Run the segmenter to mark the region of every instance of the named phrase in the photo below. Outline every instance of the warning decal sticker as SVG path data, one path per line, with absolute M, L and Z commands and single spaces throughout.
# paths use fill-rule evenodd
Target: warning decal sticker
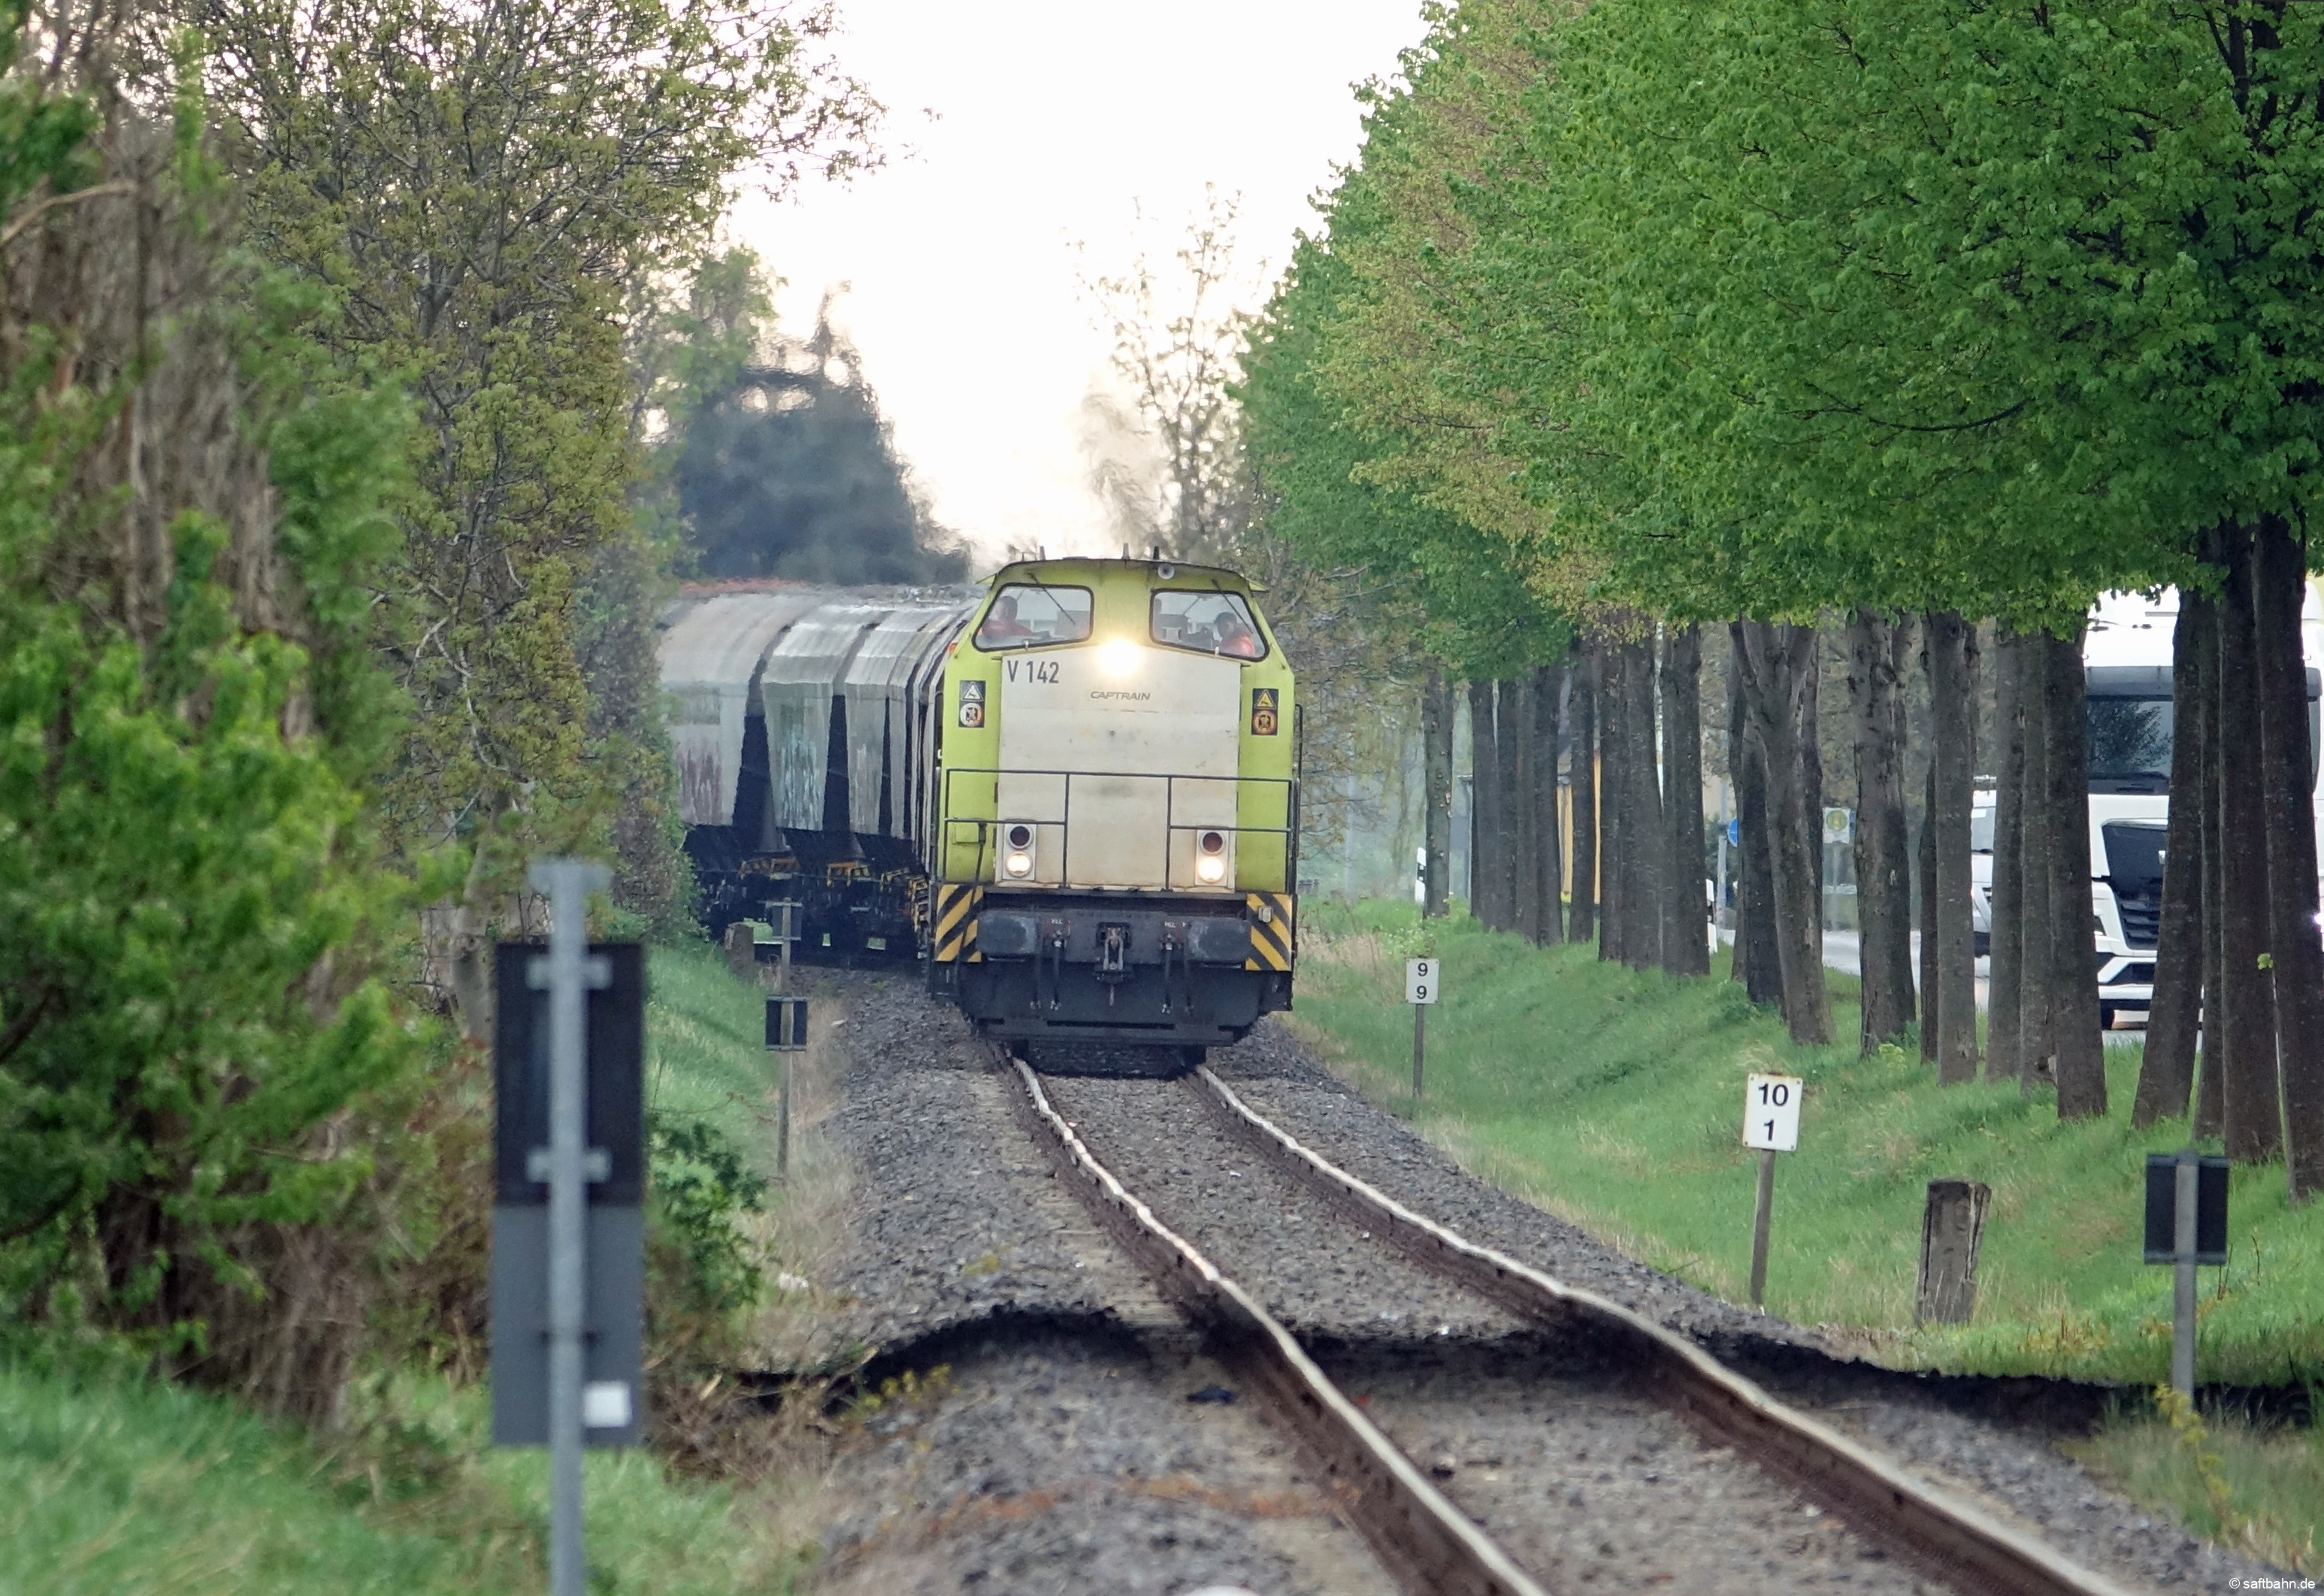
M 987 683 L 980 679 L 964 679 L 959 684 L 959 724 L 965 728 L 981 729 L 985 724 L 985 698 Z
M 1254 736 L 1276 736 L 1278 732 L 1278 688 L 1261 687 L 1251 688 L 1250 731 Z

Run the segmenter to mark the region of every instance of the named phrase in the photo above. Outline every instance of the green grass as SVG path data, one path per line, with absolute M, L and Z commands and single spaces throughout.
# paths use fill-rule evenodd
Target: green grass
M 1834 981 L 1840 1046 L 1794 1049 L 1774 1014 L 1754 1010 L 1731 981 L 1684 981 L 1601 964 L 1588 949 L 1539 950 L 1462 918 L 1422 927 L 1408 906 L 1310 909 L 1305 919 L 1296 1022 L 1373 1098 L 1415 1122 L 1482 1174 L 1592 1228 L 1635 1256 L 1735 1301 L 1745 1295 L 1755 1160 L 1738 1143 L 1745 1075 L 1778 1069 L 1807 1079 L 1800 1151 L 1778 1157 L 1766 1306 L 1798 1322 L 1838 1327 L 1884 1361 L 1964 1370 L 2068 1375 L 2150 1385 L 2168 1377 L 2170 1271 L 2140 1262 L 2144 1153 L 2183 1144 L 2184 1121 L 2135 1133 L 2127 1121 L 2140 1050 L 2109 1047 L 2109 1115 L 2061 1125 L 2050 1098 L 2002 1084 L 1940 1088 L 1916 1056 L 1893 1049 L 1858 1057 L 1853 982 Z M 2203 1274 L 2200 1370 L 2205 1382 L 2271 1383 L 2324 1378 L 2324 1206 L 2290 1207 L 2281 1166 L 2236 1170 L 2231 1188 L 2231 1260 Z M 1969 1176 L 1993 1187 L 1974 1319 L 1968 1326 L 1913 1328 L 1912 1300 L 1925 1184 L 1935 1176 Z M 1444 962 L 1443 1000 L 1429 1017 L 1427 1095 L 1416 1104 L 1409 1094 L 1412 1012 L 1402 1001 L 1401 962 L 1425 939 Z
M 486 1392 L 413 1376 L 371 1381 L 355 1394 L 347 1432 L 335 1438 L 267 1421 L 216 1395 L 154 1383 L 93 1356 L 61 1360 L 36 1342 L 0 1358 L 0 1596 L 60 1596 L 121 1592 L 253 1596 L 537 1591 L 545 1588 L 547 1462 L 542 1451 L 490 1449 Z M 587 1479 L 592 1594 L 788 1592 L 803 1559 L 792 1504 L 804 1487 L 793 1479 L 743 1491 L 670 1474 L 650 1453 L 591 1453 Z M 687 946 L 651 954 L 647 1090 L 666 1112 L 707 1116 L 757 1152 L 766 1077 L 758 994 L 731 978 L 712 949 Z
M 734 979 L 718 948 L 698 941 L 679 945 L 657 945 L 649 950 L 649 1003 L 645 1091 L 650 1109 L 671 1117 L 706 1119 L 756 1154 L 766 1147 L 770 1120 L 767 1101 L 773 1075 L 764 1047 L 764 993 Z
M 541 1590 L 547 1473 L 543 1453 L 484 1450 L 482 1394 L 421 1386 L 399 1391 L 397 1428 L 335 1452 L 292 1426 L 270 1425 L 220 1397 L 121 1378 L 88 1379 L 23 1361 L 0 1367 L 0 1589 L 12 1593 L 239 1593 L 249 1596 Z M 593 1593 L 788 1591 L 796 1560 L 728 1490 L 670 1480 L 650 1455 L 592 1453 L 587 1477 Z
M 2140 1501 L 2171 1507 L 2190 1532 L 2310 1576 L 2324 1574 L 2317 1540 L 2324 1527 L 2324 1431 L 2255 1426 L 2232 1418 L 2202 1423 L 2176 1404 L 2167 1416 L 2121 1416 L 2109 1420 L 2090 1441 L 2069 1448 L 2079 1460 Z

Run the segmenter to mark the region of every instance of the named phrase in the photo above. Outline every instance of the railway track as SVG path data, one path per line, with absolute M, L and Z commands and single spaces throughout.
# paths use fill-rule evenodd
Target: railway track
M 2091 1596 L 2120 1588 L 1778 1401 L 1661 1324 L 1456 1235 L 1333 1165 L 1256 1112 L 1207 1068 L 1181 1082 L 1045 1078 L 1006 1060 L 1017 1114 L 1111 1238 L 1204 1333 L 1220 1360 L 1301 1444 L 1346 1520 L 1405 1590 L 1466 1596 L 1534 1596 L 1619 1582 L 1742 1591 L 1845 1585 L 1853 1590 L 2000 1591 L 2018 1596 Z

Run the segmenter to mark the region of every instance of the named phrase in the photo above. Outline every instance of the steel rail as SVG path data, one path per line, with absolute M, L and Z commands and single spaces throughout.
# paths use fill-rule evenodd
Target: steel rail
M 1268 1161 L 1396 1243 L 1413 1261 L 1536 1323 L 1569 1328 L 1578 1322 L 1628 1343 L 1648 1365 L 1651 1387 L 1685 1418 L 1819 1500 L 1859 1533 L 1895 1547 L 1931 1571 L 1964 1588 L 2015 1596 L 2126 1596 L 2125 1589 L 1959 1499 L 1913 1478 L 1855 1441 L 1775 1399 L 1754 1382 L 1729 1370 L 1686 1338 L 1601 1296 L 1572 1287 L 1424 1217 L 1317 1155 L 1248 1105 L 1206 1066 L 1195 1073 L 1213 1102 Z
M 1010 1098 L 1029 1135 L 1050 1147 L 1059 1171 L 1074 1181 L 1114 1240 L 1206 1333 L 1216 1352 L 1287 1426 L 1332 1487 L 1326 1493 L 1342 1519 L 1364 1539 L 1394 1578 L 1415 1596 L 1549 1596 L 1499 1545 L 1448 1500 L 1308 1356 L 1293 1335 L 1254 1298 L 1172 1231 L 1098 1161 L 1049 1101 L 1029 1066 L 1012 1059 L 1022 1090 Z

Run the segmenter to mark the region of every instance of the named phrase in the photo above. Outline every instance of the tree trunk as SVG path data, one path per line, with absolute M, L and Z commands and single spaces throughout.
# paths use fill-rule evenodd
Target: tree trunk
M 2052 877 L 2051 855 L 2056 838 L 2049 781 L 2052 732 L 2047 680 L 2046 635 L 2036 631 L 2020 637 L 2020 713 L 2024 728 L 2024 795 L 2020 861 L 2020 1085 L 2024 1092 L 2054 1076 L 2053 966 L 2061 956 L 2076 951 L 2071 944 L 2061 949 L 2052 936 L 2051 912 Z
M 1934 1063 L 1939 1052 L 1938 1012 L 1940 986 L 1936 956 L 1940 942 L 1935 921 L 1938 897 L 1937 856 L 1937 762 L 1932 754 L 1925 772 L 1923 821 L 1916 848 L 1915 868 L 1919 894 L 1917 969 L 1921 1003 L 1919 1053 L 1923 1063 Z
M 2316 918 L 2319 898 L 2309 718 L 2301 617 L 2305 588 L 2305 549 L 2284 520 L 2263 517 L 2257 530 L 2254 576 L 2262 699 L 2263 800 L 2265 804 L 2270 946 L 2277 1051 L 2281 1070 L 2288 1180 L 2292 1201 L 2302 1202 L 2324 1182 L 2324 947 L 2319 947 Z
M 1596 730 L 1600 650 L 1596 644 L 1577 645 L 1571 689 L 1572 732 L 1569 752 L 1572 796 L 1572 841 L 1574 858 L 1567 939 L 1586 945 L 1595 937 L 1600 864 L 1598 745 Z
M 1821 983 L 1825 897 L 1825 880 L 1822 818 L 1825 795 L 1821 749 L 1821 696 L 1822 638 L 1813 626 L 1791 630 L 1806 634 L 1796 641 L 1799 649 L 1791 698 L 1794 744 L 1800 769 L 1800 797 L 1809 844 L 1808 856 L 1812 876 L 1809 925 Z
M 1773 856 L 1762 756 L 1755 746 L 1744 757 L 1753 774 L 1738 808 L 1743 842 L 1739 852 L 1737 946 L 1744 961 L 1746 993 L 1753 1003 L 1780 1005 L 1783 1000 L 1781 964 L 1777 950 Z
M 1558 772 L 1562 709 L 1565 696 L 1567 668 L 1563 662 L 1535 668 L 1533 693 L 1533 741 L 1536 752 L 1537 786 L 1531 797 L 1536 814 L 1537 885 L 1541 910 L 1536 941 L 1545 946 L 1562 943 L 1563 934 L 1562 896 L 1565 846 L 1559 801 Z
M 2216 652 L 2212 601 L 2191 589 L 2181 589 L 2173 637 L 2172 690 L 2174 718 L 2168 818 L 2153 993 L 2132 1117 L 2134 1129 L 2183 1116 L 2189 1112 L 2201 1010 L 2204 962 L 2203 840 L 2205 778 L 2209 770 L 2209 660 Z
M 1747 715 L 1741 690 L 1738 647 L 1730 643 L 1726 663 L 1727 726 L 1726 752 L 1735 818 L 1732 829 L 1737 841 L 1730 853 L 1729 880 L 1732 905 L 1729 980 L 1748 984 L 1748 943 L 1744 930 L 1746 897 L 1749 872 L 1746 866 L 1746 853 L 1752 844 L 1743 821 L 1747 786 L 1757 787 L 1749 768 Z M 1730 634 L 1738 623 L 1730 623 Z
M 1511 909 L 1508 929 L 1529 940 L 1536 940 L 1541 909 L 1537 888 L 1538 840 L 1533 795 L 1537 780 L 1536 752 L 1533 737 L 1532 689 L 1529 679 L 1522 676 L 1499 683 L 1496 706 L 1497 742 L 1505 752 L 1503 766 L 1507 778 L 1503 791 L 1503 814 L 1510 841 L 1511 872 Z
M 1472 747 L 1471 872 L 1471 913 L 1487 928 L 1499 928 L 1508 869 L 1499 812 L 1499 778 L 1494 707 L 1494 683 L 1472 680 L 1468 687 Z
M 1910 853 L 1903 781 L 1904 729 L 1898 666 L 1901 627 L 1882 613 L 1859 607 L 1849 624 L 1849 691 L 1858 792 L 1858 809 L 1853 847 L 1858 897 L 1861 987 L 1860 1052 L 1867 1054 L 1904 1036 L 1914 1012 L 1910 938 L 1911 896 L 1906 861 Z
M 1736 859 L 1737 897 L 1735 971 L 1752 1003 L 1775 1003 L 1781 1001 L 1780 968 L 1775 945 L 1774 896 L 1764 761 L 1751 722 L 1742 683 L 1740 632 L 1744 623 L 1730 623 L 1729 673 L 1730 770 L 1735 773 L 1739 844 Z
M 1631 805 L 1629 731 L 1627 683 L 1628 661 L 1625 644 L 1611 637 L 1600 643 L 1601 677 L 1600 740 L 1601 765 L 1600 812 L 1601 861 L 1599 957 L 1611 962 L 1626 959 L 1629 936 L 1628 895 L 1631 883 L 1628 834 L 1634 816 Z
M 1820 762 L 1803 744 L 1802 732 L 1813 738 L 1818 639 L 1814 628 L 1745 622 L 1738 629 L 1745 701 L 1764 779 L 1775 949 L 1786 1028 L 1795 1044 L 1822 1046 L 1833 1039 L 1829 992 L 1821 960 L 1821 909 L 1816 854 L 1821 845 L 1821 816 L 1814 806 L 1820 785 Z
M 2085 678 L 2079 628 L 2071 639 L 2046 638 L 2045 719 L 2051 731 L 2049 757 L 2045 766 L 2050 810 L 2052 876 L 2051 924 L 2054 949 L 2052 1005 L 2059 1115 L 2061 1121 L 2104 1115 L 2107 1091 L 2093 959 L 2091 859 L 2089 821 Z
M 1988 897 L 1989 951 L 1987 1045 L 1985 1075 L 1988 1082 L 2021 1078 L 2024 1066 L 2022 984 L 2024 938 L 2023 837 L 2025 806 L 2025 724 L 2023 711 L 2026 648 L 2024 639 L 2006 627 L 1997 625 L 1995 656 L 1997 691 L 1997 785 L 1991 872 Z
M 2261 743 L 2264 690 L 2259 666 L 2254 595 L 2254 549 L 2249 527 L 2228 527 L 2225 542 L 2227 575 L 2220 609 L 2219 721 L 2222 793 L 2222 889 L 2228 909 L 2222 926 L 2221 1039 L 2224 1045 L 2222 1084 L 2226 1151 L 2237 1162 L 2264 1162 L 2281 1152 L 2282 1126 L 2273 993 L 2262 960 L 2269 952 L 2266 809 Z
M 1669 837 L 1660 780 L 1656 732 L 1655 648 L 1650 632 L 1625 646 L 1630 813 L 1625 823 L 1626 851 L 1632 867 L 1625 889 L 1627 962 L 1639 970 L 1662 964 L 1665 885 L 1668 876 Z
M 1446 914 L 1449 878 L 1453 743 L 1452 738 L 1453 698 L 1442 670 L 1430 669 L 1424 687 L 1423 718 L 1425 793 L 1424 844 L 1425 854 L 1424 916 L 1439 918 Z
M 1701 639 L 1697 626 L 1671 628 L 1666 633 L 1661 697 L 1664 740 L 1664 795 L 1668 836 L 1663 951 L 1663 966 L 1674 975 L 1705 975 L 1709 973 L 1708 928 L 1702 864 L 1704 831 L 1700 727 Z
M 1934 730 L 1932 757 L 1935 908 L 1932 918 L 1937 942 L 1935 1001 L 1932 1004 L 1939 1082 L 1947 1084 L 1967 1084 L 1976 1079 L 1978 1057 L 1975 987 L 1970 834 L 1977 694 L 1976 651 L 1972 630 L 1957 611 L 1948 611 L 1928 616 Z
M 2201 946 L 2203 1010 L 2200 1016 L 2192 1130 L 2198 1139 L 2218 1139 L 2223 1134 L 2225 895 L 2224 802 L 2220 703 L 2220 604 L 2206 599 L 2203 669 L 2205 758 L 2197 797 L 2202 807 L 2200 883 L 2202 936 Z

